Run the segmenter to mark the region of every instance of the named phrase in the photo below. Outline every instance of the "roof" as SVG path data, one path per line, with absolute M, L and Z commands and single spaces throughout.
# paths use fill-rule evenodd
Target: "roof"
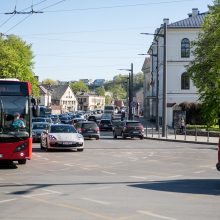
M 56 100 L 60 100 L 63 95 L 66 91 L 68 89 L 69 85 L 53 85 L 47 86 L 49 85 L 43 85 L 44 87 L 48 89 L 51 93 L 52 95 L 52 99 Z
M 167 25 L 168 28 L 200 28 L 202 27 L 202 23 L 204 22 L 205 17 L 208 13 L 209 12 L 201 13 L 197 12 L 199 13 L 196 15 L 189 14 L 189 17 L 185 19 L 172 23 Z

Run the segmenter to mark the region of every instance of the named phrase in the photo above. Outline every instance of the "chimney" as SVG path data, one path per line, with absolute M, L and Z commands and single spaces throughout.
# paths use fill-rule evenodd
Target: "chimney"
M 163 21 L 163 23 L 167 23 L 165 24 L 169 25 L 169 18 L 164 18 Z
M 199 12 L 198 8 L 193 8 L 192 11 L 192 17 L 194 17 L 198 15 L 199 13 Z

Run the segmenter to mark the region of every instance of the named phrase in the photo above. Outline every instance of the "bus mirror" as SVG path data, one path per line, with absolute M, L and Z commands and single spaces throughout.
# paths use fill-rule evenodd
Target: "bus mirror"
M 32 108 L 32 112 L 34 117 L 39 117 L 40 115 L 40 107 L 38 105 L 34 105 Z

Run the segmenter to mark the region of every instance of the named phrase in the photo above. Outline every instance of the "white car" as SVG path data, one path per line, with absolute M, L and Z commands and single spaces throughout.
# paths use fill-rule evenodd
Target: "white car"
M 50 124 L 48 128 L 44 131 L 42 132 L 41 137 L 41 149 L 44 150 L 48 151 L 50 149 L 61 149 L 66 150 L 68 149 L 72 150 L 83 151 L 84 149 L 84 137 L 80 134 L 78 133 L 74 127 L 74 126 L 67 124 Z

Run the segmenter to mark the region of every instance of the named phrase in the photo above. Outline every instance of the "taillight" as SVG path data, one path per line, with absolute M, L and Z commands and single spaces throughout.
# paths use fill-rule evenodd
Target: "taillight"
M 99 132 L 100 130 L 98 126 L 96 129 L 95 127 L 95 131 Z

